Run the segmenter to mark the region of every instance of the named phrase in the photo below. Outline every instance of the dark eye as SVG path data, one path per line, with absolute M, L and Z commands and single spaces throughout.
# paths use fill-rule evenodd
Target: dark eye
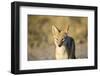
M 61 40 L 64 41 L 64 38 Z
M 56 40 L 58 40 L 57 38 Z
M 57 38 L 57 40 L 58 40 L 58 39 Z

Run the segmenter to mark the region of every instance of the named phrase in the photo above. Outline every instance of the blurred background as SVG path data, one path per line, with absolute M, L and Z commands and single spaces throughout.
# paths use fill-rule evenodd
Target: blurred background
M 51 60 L 55 59 L 55 45 L 53 40 L 52 29 L 52 25 L 55 25 L 58 29 L 63 30 L 65 27 L 69 25 L 70 26 L 68 35 L 74 38 L 76 47 L 76 51 L 75 53 L 77 58 L 88 58 L 88 48 L 87 50 L 88 46 L 87 44 L 88 40 L 87 42 L 88 32 L 88 18 L 86 17 L 69 16 L 50 16 L 34 15 L 28 15 L 28 58 L 29 62 L 31 60 Z

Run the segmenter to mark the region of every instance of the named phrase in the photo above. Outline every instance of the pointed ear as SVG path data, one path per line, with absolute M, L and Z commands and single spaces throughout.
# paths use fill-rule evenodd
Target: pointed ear
M 66 26 L 65 31 L 67 34 L 69 30 L 69 28 L 71 26 L 68 26 L 70 25 Z
M 53 25 L 52 28 L 52 33 L 54 34 L 58 34 L 59 32 L 58 28 Z

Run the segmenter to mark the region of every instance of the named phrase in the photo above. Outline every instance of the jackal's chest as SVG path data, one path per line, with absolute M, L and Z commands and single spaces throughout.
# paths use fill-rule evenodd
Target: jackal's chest
M 56 47 L 56 59 L 68 59 L 68 55 L 67 50 L 65 47 L 66 46 L 62 46 L 60 47 Z

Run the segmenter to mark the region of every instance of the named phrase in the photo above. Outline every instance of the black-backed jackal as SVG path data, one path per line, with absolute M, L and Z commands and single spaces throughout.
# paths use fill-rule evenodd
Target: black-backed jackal
M 52 30 L 54 41 L 56 47 L 56 51 L 55 55 L 56 59 L 75 59 L 76 58 L 75 55 L 75 43 L 73 38 L 69 36 L 68 35 L 69 26 L 65 29 L 67 30 L 64 30 L 60 31 L 56 26 L 52 26 Z

